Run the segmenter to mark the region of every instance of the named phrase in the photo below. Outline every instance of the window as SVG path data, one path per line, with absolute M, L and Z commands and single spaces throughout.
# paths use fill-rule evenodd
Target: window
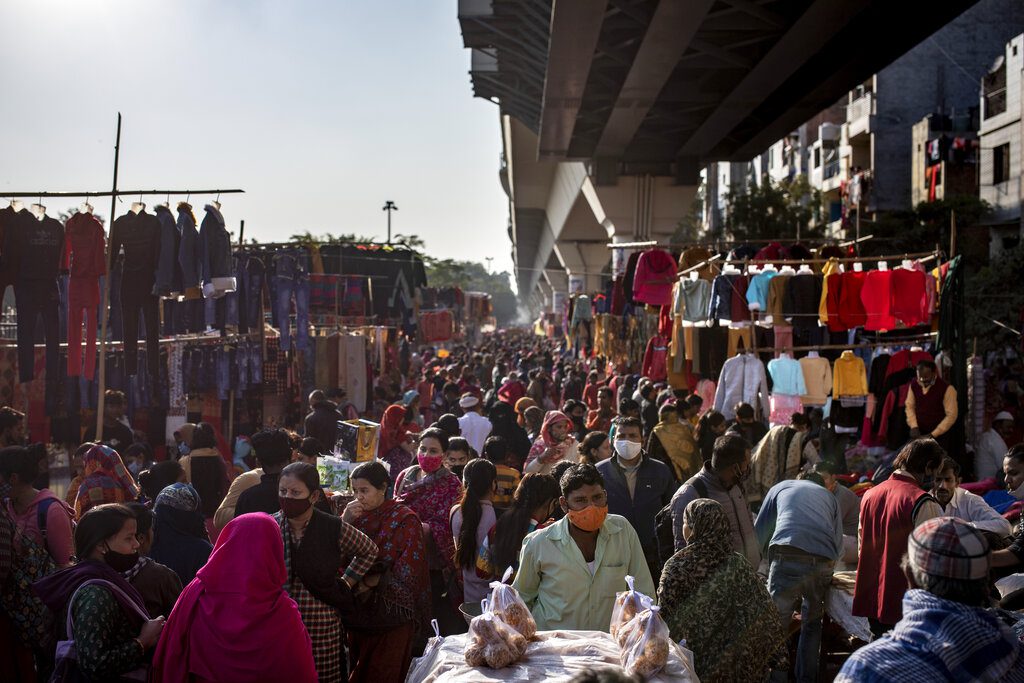
M 821 165 L 821 147 L 815 147 L 813 155 L 813 167 L 818 169 Z
M 993 148 L 993 184 L 998 184 L 1006 181 L 1010 179 L 1010 152 L 1008 142 Z
M 1006 66 L 1005 61 L 996 69 L 982 78 L 983 92 L 983 118 L 987 119 L 1006 112 Z

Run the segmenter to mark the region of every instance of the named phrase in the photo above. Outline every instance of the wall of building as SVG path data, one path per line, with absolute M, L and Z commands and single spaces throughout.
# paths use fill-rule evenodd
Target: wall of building
M 983 110 L 979 135 L 981 142 L 981 151 L 979 178 L 980 196 L 993 207 L 992 223 L 1020 224 L 1022 218 L 1021 201 L 1024 196 L 1024 147 L 1022 143 L 1024 134 L 1024 35 L 1018 35 L 1007 43 L 1002 52 L 1006 73 L 1006 108 L 1003 113 L 986 118 Z M 1010 173 L 1007 179 L 997 185 L 994 181 L 995 170 L 994 165 L 995 149 L 1002 145 L 1008 145 L 1010 158 Z

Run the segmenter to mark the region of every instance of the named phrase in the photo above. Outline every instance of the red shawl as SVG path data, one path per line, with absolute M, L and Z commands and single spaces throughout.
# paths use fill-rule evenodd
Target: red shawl
M 282 589 L 287 579 L 282 536 L 278 524 L 266 513 L 251 513 L 234 518 L 222 531 L 208 562 L 181 594 L 165 626 L 153 660 L 150 680 L 156 683 L 186 683 L 194 680 L 275 683 L 313 683 L 317 681 L 310 640 L 295 603 Z
M 395 500 L 409 507 L 417 516 L 422 523 L 429 526 L 433 540 L 438 552 L 446 578 L 453 574 L 461 580 L 461 572 L 456 572 L 454 561 L 455 553 L 454 538 L 451 531 L 449 514 L 451 509 L 458 503 L 462 493 L 462 486 L 458 478 L 447 469 L 443 468 L 419 481 L 415 481 L 416 474 L 421 470 L 415 465 L 401 472 L 396 480 L 396 493 Z
M 397 447 L 409 437 L 405 424 L 406 409 L 400 405 L 391 405 L 384 411 L 381 423 L 379 452 L 383 454 L 389 453 L 392 449 Z

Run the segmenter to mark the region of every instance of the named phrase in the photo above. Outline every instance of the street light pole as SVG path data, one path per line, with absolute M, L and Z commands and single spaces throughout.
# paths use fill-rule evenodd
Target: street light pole
M 391 244 L 391 212 L 399 210 L 392 200 L 387 200 L 382 210 L 387 212 L 387 244 Z
M 489 275 L 491 272 L 491 264 L 494 259 L 492 258 L 494 257 L 485 257 L 484 261 L 486 261 L 488 266 L 487 271 Z

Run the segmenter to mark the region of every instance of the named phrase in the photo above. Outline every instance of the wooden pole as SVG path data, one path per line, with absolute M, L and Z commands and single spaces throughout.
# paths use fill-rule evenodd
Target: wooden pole
M 231 389 L 229 392 L 229 412 L 228 419 L 227 438 L 229 446 L 233 453 L 234 444 L 233 440 L 234 438 L 233 431 L 235 407 L 235 390 Z
M 112 239 L 112 227 L 116 210 L 120 142 L 122 117 L 119 111 L 117 119 L 117 125 L 112 189 L 111 194 L 111 207 L 108 219 L 108 236 L 106 248 L 106 273 L 104 280 L 101 313 L 101 331 L 99 341 L 98 394 L 95 439 L 96 443 L 102 440 L 103 433 L 103 423 L 106 383 L 105 371 L 106 361 L 106 347 L 108 326 L 111 276 L 114 255 L 111 247 Z

